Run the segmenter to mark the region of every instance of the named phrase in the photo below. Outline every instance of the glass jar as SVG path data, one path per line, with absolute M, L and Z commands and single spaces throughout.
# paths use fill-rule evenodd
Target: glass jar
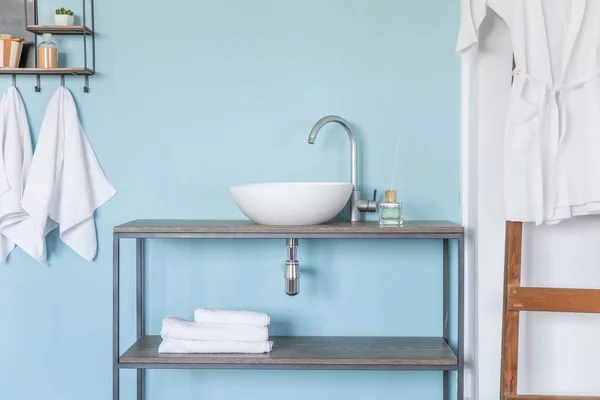
M 58 50 L 56 44 L 52 40 L 52 34 L 46 33 L 43 36 L 43 40 L 38 47 L 38 68 L 48 69 L 51 68 L 58 68 Z
M 402 225 L 402 204 L 396 201 L 396 192 L 391 190 L 385 192 L 386 198 L 385 202 L 380 203 L 379 218 L 380 225 L 390 225 L 397 226 Z

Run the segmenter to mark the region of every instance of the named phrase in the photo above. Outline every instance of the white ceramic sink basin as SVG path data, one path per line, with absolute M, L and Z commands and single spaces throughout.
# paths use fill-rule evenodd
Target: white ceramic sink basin
M 330 182 L 283 182 L 281 183 L 271 183 L 249 184 L 231 186 L 230 190 L 240 210 L 249 218 L 258 224 L 269 225 L 314 225 L 324 223 L 332 219 L 344 208 L 350 197 L 352 190 L 352 183 Z

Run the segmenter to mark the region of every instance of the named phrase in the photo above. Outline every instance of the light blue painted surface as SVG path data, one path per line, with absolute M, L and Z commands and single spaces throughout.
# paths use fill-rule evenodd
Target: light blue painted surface
M 375 188 L 387 188 L 397 133 L 403 134 L 397 177 L 405 176 L 442 145 L 447 149 L 399 191 L 408 219 L 459 219 L 458 146 L 458 61 L 453 54 L 458 3 L 440 0 L 315 0 L 297 1 L 251 0 L 159 2 L 160 1 L 97 1 L 98 75 L 91 79 L 92 94 L 82 94 L 83 78 L 66 78 L 75 96 L 87 133 L 105 172 L 120 194 L 98 212 L 99 252 L 95 263 L 86 263 L 59 241 L 55 232 L 49 236 L 50 268 L 41 267 L 18 248 L 0 272 L 0 399 L 107 400 L 111 392 L 111 226 L 136 218 L 242 218 L 228 192 L 228 185 L 245 182 L 291 180 L 349 180 L 349 142 L 340 127 L 327 127 L 313 147 L 307 144 L 308 131 L 320 116 L 335 112 L 354 124 L 359 138 L 361 188 L 365 198 Z M 158 332 L 162 316 L 174 314 L 189 317 L 197 306 L 266 310 L 272 314 L 271 334 L 324 335 L 441 335 L 441 243 L 432 241 L 300 241 L 301 295 L 291 299 L 283 294 L 284 241 L 182 241 L 152 241 L 148 247 L 148 331 Z M 153 371 L 149 373 L 149 400 L 176 399 L 441 399 L 441 372 Z M 134 337 L 134 244 L 127 241 L 123 251 L 122 346 L 126 348 Z M 60 80 L 43 77 L 43 93 L 33 93 L 34 78 L 18 78 L 35 136 L 48 100 Z M 41 1 L 48 13 L 40 22 L 48 22 L 54 8 L 65 5 L 79 12 L 78 2 Z M 133 399 L 134 372 L 123 372 L 123 399 Z M 77 49 L 75 38 L 56 38 L 61 49 Z M 156 58 L 143 66 L 143 56 L 158 51 Z M 0 77 L 0 88 L 10 85 L 10 77 Z

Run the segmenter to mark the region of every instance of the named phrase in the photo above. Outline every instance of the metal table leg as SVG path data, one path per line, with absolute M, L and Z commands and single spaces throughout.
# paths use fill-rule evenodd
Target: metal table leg
M 464 293 L 464 235 L 442 239 L 443 249 L 443 336 L 447 343 L 450 337 L 449 315 L 450 311 L 450 262 L 449 239 L 457 239 L 458 249 L 458 330 L 457 359 L 458 359 L 456 396 L 456 400 L 464 400 Z M 120 235 L 116 232 L 113 236 L 113 400 L 119 400 L 120 396 L 119 358 L 120 354 L 119 332 L 120 332 L 119 310 L 120 290 Z M 144 307 L 144 249 L 145 239 L 137 237 L 136 242 L 136 328 L 137 340 L 145 335 Z M 145 369 L 137 369 L 137 400 L 143 400 L 145 396 Z M 443 371 L 443 388 L 444 392 L 443 399 L 448 400 L 453 397 L 450 393 L 450 371 Z
M 450 270 L 449 247 L 449 239 L 443 239 L 443 336 L 446 342 L 449 343 L 449 308 L 450 302 Z M 443 371 L 443 400 L 450 400 L 450 371 Z
M 464 267 L 464 235 L 458 239 L 458 341 L 457 352 L 459 364 L 457 374 L 457 400 L 464 400 L 464 289 L 465 285 L 464 278 L 465 280 Z
M 144 318 L 144 280 L 143 276 L 144 258 L 144 239 L 136 239 L 136 333 L 138 341 L 145 333 Z M 145 370 L 141 369 L 137 369 L 137 400 L 144 400 Z
M 113 400 L 119 400 L 119 365 L 118 367 L 120 353 L 119 346 L 119 263 L 120 253 L 119 244 L 119 236 L 115 235 L 113 237 Z

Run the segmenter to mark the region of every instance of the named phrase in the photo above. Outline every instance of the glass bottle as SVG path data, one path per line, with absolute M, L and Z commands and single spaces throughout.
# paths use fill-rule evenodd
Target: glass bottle
M 56 44 L 52 40 L 52 34 L 46 32 L 43 36 L 43 40 L 38 47 L 38 68 L 42 68 L 46 69 L 53 68 L 58 68 L 58 52 Z
M 380 203 L 380 216 L 379 220 L 381 225 L 391 225 L 398 226 L 402 224 L 402 204 L 396 201 L 396 190 L 390 190 L 385 192 L 385 202 Z

